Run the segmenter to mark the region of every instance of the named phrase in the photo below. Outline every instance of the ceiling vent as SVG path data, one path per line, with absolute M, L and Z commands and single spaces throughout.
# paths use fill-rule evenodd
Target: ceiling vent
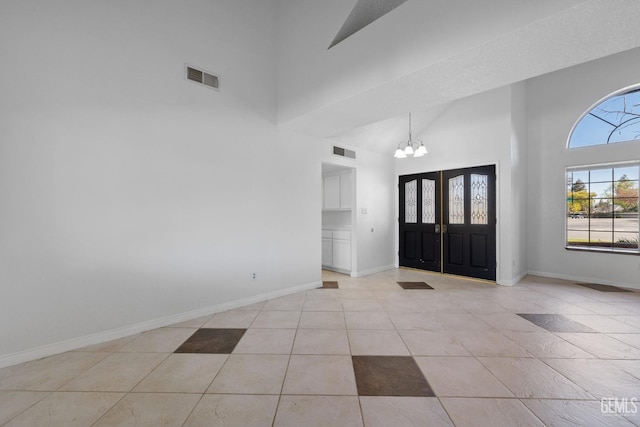
M 214 89 L 219 90 L 220 82 L 219 76 L 209 73 L 203 71 L 187 65 L 185 66 L 186 74 L 186 79 L 206 86 L 210 87 Z
M 354 159 L 356 158 L 356 154 L 355 151 L 350 150 L 335 146 L 333 148 L 333 152 L 334 154 L 339 156 L 346 157 Z

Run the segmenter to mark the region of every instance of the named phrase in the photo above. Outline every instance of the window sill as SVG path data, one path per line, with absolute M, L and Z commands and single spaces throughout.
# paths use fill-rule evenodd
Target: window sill
M 569 246 L 565 246 L 565 249 L 569 251 L 587 252 L 598 253 L 616 254 L 629 255 L 636 255 L 636 256 L 640 255 L 640 251 L 636 250 L 613 249 L 593 247 Z

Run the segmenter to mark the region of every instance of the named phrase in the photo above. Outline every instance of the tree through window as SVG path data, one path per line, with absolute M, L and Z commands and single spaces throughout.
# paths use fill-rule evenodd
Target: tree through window
M 607 167 L 581 168 L 567 170 L 567 247 L 575 249 L 590 249 L 639 252 L 639 228 L 638 219 L 640 163 Z

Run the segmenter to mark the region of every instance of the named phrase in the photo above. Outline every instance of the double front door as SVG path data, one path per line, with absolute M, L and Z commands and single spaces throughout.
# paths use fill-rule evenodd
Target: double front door
M 399 182 L 399 228 L 400 238 L 399 264 L 402 266 L 492 280 L 496 280 L 496 215 L 495 166 L 478 167 L 434 172 L 401 176 Z

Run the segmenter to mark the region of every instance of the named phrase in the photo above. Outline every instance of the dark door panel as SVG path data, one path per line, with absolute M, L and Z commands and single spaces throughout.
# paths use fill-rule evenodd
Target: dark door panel
M 399 183 L 400 207 L 399 227 L 400 243 L 399 264 L 403 266 L 434 271 L 441 271 L 440 215 L 440 172 L 434 172 L 421 174 L 401 176 Z
M 444 272 L 492 280 L 496 280 L 496 199 L 495 166 L 484 166 L 471 168 L 444 171 L 442 175 L 443 231 L 444 256 L 442 261 Z

